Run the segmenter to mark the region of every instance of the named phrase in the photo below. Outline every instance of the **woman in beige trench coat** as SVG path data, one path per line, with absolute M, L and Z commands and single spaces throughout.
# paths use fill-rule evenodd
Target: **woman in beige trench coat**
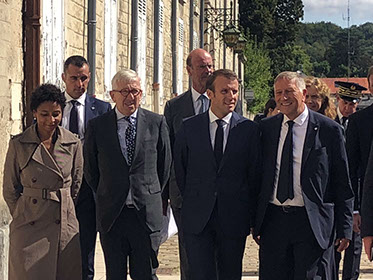
M 57 87 L 49 84 L 45 84 L 36 89 L 31 98 L 31 106 L 36 122 L 21 134 L 11 138 L 5 164 L 3 194 L 13 219 L 10 225 L 9 280 L 70 280 L 81 279 L 81 265 L 79 235 L 79 228 L 74 209 L 74 201 L 77 197 L 82 178 L 82 149 L 80 141 L 76 136 L 67 130 L 58 126 L 62 118 L 62 114 L 65 103 L 65 97 Z

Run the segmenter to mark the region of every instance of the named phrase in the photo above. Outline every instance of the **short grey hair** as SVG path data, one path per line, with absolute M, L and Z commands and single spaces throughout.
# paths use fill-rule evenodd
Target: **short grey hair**
M 136 80 L 140 80 L 139 76 L 138 75 L 134 70 L 128 69 L 122 69 L 116 73 L 112 79 L 112 88 L 114 88 L 116 84 L 120 81 L 127 83 L 129 83 Z
M 304 77 L 300 74 L 296 72 L 287 71 L 283 71 L 285 72 L 282 72 L 275 78 L 274 83 L 281 79 L 286 79 L 290 81 L 291 82 L 295 82 L 296 85 L 300 91 L 302 91 L 307 88 L 304 80 Z

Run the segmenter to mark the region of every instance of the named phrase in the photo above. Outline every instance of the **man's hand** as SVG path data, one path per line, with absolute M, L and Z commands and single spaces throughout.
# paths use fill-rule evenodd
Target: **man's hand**
M 353 231 L 357 233 L 360 233 L 361 221 L 361 217 L 359 213 L 357 213 L 353 215 Z
M 369 260 L 372 261 L 371 248 L 372 250 L 373 240 L 373 236 L 367 236 L 363 238 L 364 248 Z
M 348 248 L 350 241 L 349 239 L 345 238 L 340 238 L 336 240 L 335 245 L 337 248 L 337 252 L 341 252 Z

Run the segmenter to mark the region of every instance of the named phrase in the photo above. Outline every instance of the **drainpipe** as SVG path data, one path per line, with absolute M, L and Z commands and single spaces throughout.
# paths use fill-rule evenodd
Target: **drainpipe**
M 160 55 L 164 55 L 160 53 L 160 48 L 159 50 L 160 44 L 160 0 L 155 0 L 154 3 L 155 10 L 154 11 L 154 67 L 153 80 L 154 102 L 154 108 L 156 113 L 159 113 L 159 86 L 161 77 L 159 77 L 160 69 L 159 70 L 160 60 Z
M 173 94 L 177 93 L 177 65 L 178 67 L 177 58 L 177 9 L 178 1 L 173 0 L 175 1 L 172 1 L 172 13 L 171 18 L 172 16 L 171 28 L 172 48 L 172 90 Z
M 131 29 L 131 57 L 130 68 L 135 71 L 136 71 L 138 58 L 138 35 L 139 37 L 138 30 L 138 9 L 139 5 L 138 0 L 132 0 L 132 8 Z
M 40 29 L 41 7 L 40 0 L 24 0 L 23 5 L 23 43 L 24 75 L 23 92 L 26 94 L 23 102 L 23 107 L 25 111 L 23 118 L 23 128 L 24 128 L 32 124 L 33 118 L 30 108 L 31 94 L 36 87 L 40 85 L 40 37 Z
M 204 48 L 204 0 L 200 0 L 200 20 L 199 24 L 200 34 L 200 48 Z
M 95 84 L 96 62 L 96 0 L 88 0 L 88 23 L 87 21 L 88 27 L 88 46 L 87 51 L 88 61 L 90 65 L 91 78 L 88 87 L 88 94 L 90 95 L 94 95 L 95 91 Z
M 189 51 L 191 52 L 194 48 L 194 1 L 192 0 L 190 0 L 190 5 L 189 22 Z

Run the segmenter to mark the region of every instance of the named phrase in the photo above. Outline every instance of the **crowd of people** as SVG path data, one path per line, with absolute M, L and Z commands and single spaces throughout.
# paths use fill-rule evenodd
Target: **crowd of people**
M 214 70 L 211 54 L 202 49 L 195 49 L 188 56 L 186 63 L 191 82 L 190 90 L 166 102 L 163 116 L 141 108 L 142 90 L 139 75 L 131 69 L 122 69 L 113 77 L 110 95 L 115 107 L 86 93 L 91 74 L 87 60 L 81 56 L 71 56 L 65 62 L 62 77 L 65 84 L 65 92 L 53 85 L 45 83 L 34 90 L 30 104 L 35 122 L 22 133 L 11 138 L 5 163 L 3 194 L 13 219 L 10 225 L 9 279 L 93 279 L 96 237 L 98 231 L 104 254 L 107 279 L 127 279 L 127 272 L 133 280 L 155 280 L 158 265 L 157 254 L 160 245 L 164 217 L 171 206 L 178 230 L 181 280 L 237 280 L 242 278 L 242 263 L 247 235 L 252 234 L 259 246 L 259 279 L 268 280 L 313 279 L 337 280 L 341 253 L 345 250 L 342 279 L 358 279 L 363 237 L 366 252 L 370 260 L 373 243 L 373 151 L 371 155 L 373 105 L 356 113 L 364 87 L 354 83 L 338 82 L 337 105 L 333 101 L 329 89 L 320 78 L 304 77 L 295 72 L 282 72 L 274 79 L 274 97 L 267 102 L 264 114 L 251 121 L 235 112 L 239 94 L 239 79 L 233 71 L 225 69 Z M 369 90 L 373 93 L 373 66 L 368 71 Z

